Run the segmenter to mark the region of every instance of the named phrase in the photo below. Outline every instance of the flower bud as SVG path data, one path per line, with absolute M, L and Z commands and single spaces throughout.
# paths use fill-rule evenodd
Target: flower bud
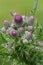
M 6 20 L 3 21 L 4 25 L 5 24 L 9 22 Z
M 22 31 L 25 29 L 22 27 L 20 27 L 19 30 Z
M 28 36 L 31 37 L 32 37 L 32 32 L 28 32 Z
M 18 29 L 18 35 L 22 35 L 24 31 L 24 29 L 25 28 L 21 27 L 19 28 Z
M 28 26 L 28 30 L 31 31 L 35 30 L 34 29 L 34 26 Z
M 26 31 L 25 30 L 24 38 L 30 40 L 28 39 L 32 38 L 32 32 Z
M 34 17 L 32 16 L 29 17 L 29 23 L 28 21 L 29 26 L 33 26 L 34 22 Z
M 7 31 L 6 30 L 6 28 L 4 27 L 0 30 L 3 32 Z
M 15 30 L 13 31 L 12 32 L 12 36 L 16 36 L 17 32 Z
M 19 14 L 15 13 L 17 12 L 13 13 L 13 17 L 14 17 Z
M 4 20 L 3 22 L 5 26 L 5 28 L 11 27 L 10 26 L 10 22 L 9 24 L 8 20 Z
M 19 15 L 15 15 L 14 19 L 16 23 L 21 23 L 22 21 L 22 17 Z
M 28 44 L 29 43 L 27 39 L 23 39 L 23 43 L 26 44 Z
M 29 19 L 30 22 L 34 22 L 34 17 L 32 16 L 30 16 Z

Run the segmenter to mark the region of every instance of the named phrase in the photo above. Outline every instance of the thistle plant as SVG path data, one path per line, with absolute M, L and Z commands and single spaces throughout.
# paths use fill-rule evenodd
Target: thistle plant
M 24 16 L 26 15 L 20 16 L 19 14 L 15 13 L 12 14 L 13 20 L 11 24 L 9 21 L 5 20 L 3 21 L 4 25 L 4 27 L 0 29 L 0 56 L 4 59 L 2 61 L 2 65 L 7 65 L 5 64 L 10 65 L 43 65 L 43 33 L 41 25 L 39 25 L 34 16 L 35 15 L 28 16 Z M 35 14 L 36 9 L 38 0 L 35 0 L 35 5 L 32 11 L 34 12 L 31 12 Z

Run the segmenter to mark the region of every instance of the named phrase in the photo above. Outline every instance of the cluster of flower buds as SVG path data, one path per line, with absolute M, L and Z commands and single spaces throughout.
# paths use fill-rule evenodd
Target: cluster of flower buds
M 14 22 L 10 24 L 7 20 L 5 20 L 3 21 L 4 25 L 3 29 L 2 27 L 2 33 L 4 31 L 5 32 L 6 30 L 6 34 L 7 33 L 14 37 L 18 35 L 19 37 L 20 35 L 23 40 L 23 42 L 29 42 L 30 38 L 32 38 L 32 32 L 34 29 L 34 22 L 35 18 L 32 16 L 24 16 L 26 15 L 20 16 L 19 14 L 15 13 L 12 14 Z
M 6 38 L 8 34 L 9 38 L 12 37 L 10 40 L 11 40 L 10 43 L 8 39 L 7 38 L 8 42 L 5 47 L 7 48 L 5 49 L 7 49 L 9 54 L 13 54 L 14 50 L 15 52 L 15 47 L 16 41 L 15 41 L 17 37 L 17 43 L 21 43 L 21 40 L 25 46 L 25 44 L 28 45 L 26 44 L 31 44 L 32 43 L 32 39 L 35 38 L 33 34 L 34 28 L 34 17 L 32 16 L 28 17 L 30 16 L 24 16 L 26 15 L 22 16 L 21 16 L 16 13 L 14 13 L 13 16 L 13 22 L 11 24 L 6 20 L 3 21 L 4 25 L 3 29 L 2 27 L 2 33 L 3 31 L 6 35 Z M 14 39 L 14 44 L 13 42 Z M 10 35 L 10 36 L 9 37 L 9 35 Z M 12 41 L 12 42 L 11 43 L 11 41 Z

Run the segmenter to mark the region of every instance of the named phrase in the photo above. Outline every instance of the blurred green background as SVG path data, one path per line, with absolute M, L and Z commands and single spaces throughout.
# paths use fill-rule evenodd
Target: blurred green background
M 9 12 L 11 11 L 12 12 L 16 11 L 17 13 L 22 14 L 28 13 L 29 14 L 31 10 L 31 9 L 33 6 L 34 0 L 0 0 L 0 27 L 2 27 L 2 23 L 4 22 L 1 22 L 5 19 L 8 19 L 10 22 L 12 18 Z M 36 16 L 36 18 L 38 19 L 38 23 L 39 21 L 43 26 L 43 0 L 39 0 L 38 5 Z

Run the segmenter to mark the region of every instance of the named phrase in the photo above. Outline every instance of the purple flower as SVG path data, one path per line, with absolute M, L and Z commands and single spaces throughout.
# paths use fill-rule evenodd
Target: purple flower
M 22 21 L 22 16 L 21 16 L 17 14 L 16 13 L 13 17 L 15 22 L 17 23 L 21 23 Z
M 15 29 L 13 32 L 12 30 L 12 36 L 16 36 L 17 32 Z

